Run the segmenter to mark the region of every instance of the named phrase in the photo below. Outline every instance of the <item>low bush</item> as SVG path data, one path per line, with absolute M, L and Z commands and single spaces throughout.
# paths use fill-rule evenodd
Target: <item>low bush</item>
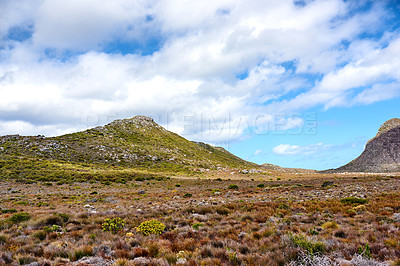
M 329 221 L 325 223 L 321 226 L 324 229 L 339 229 L 339 225 L 334 221 Z
M 346 232 L 342 230 L 339 230 L 335 232 L 334 235 L 336 237 L 342 238 L 346 238 L 347 236 Z
M 148 221 L 143 222 L 136 228 L 137 232 L 139 232 L 146 236 L 152 234 L 159 235 L 164 231 L 166 227 L 165 224 L 162 223 L 156 220 L 153 219 Z
M 22 213 L 14 214 L 13 216 L 9 218 L 10 221 L 15 224 L 30 220 L 31 219 L 31 215 L 28 213 L 24 212 Z
M 63 225 L 64 222 L 63 218 L 57 215 L 53 215 L 51 216 L 50 216 L 38 221 L 36 224 L 38 226 L 46 226 L 59 225 Z
M 324 182 L 323 183 L 321 186 L 323 187 L 326 187 L 334 185 L 334 182 L 330 181 L 326 181 Z
M 229 185 L 228 189 L 238 189 L 239 188 L 236 184 L 233 184 Z
M 294 245 L 304 249 L 310 253 L 310 254 L 323 253 L 325 249 L 325 245 L 321 242 L 314 242 L 310 240 L 308 240 L 305 236 L 301 235 L 294 235 L 290 234 L 289 237 L 289 238 L 293 243 Z
M 192 225 L 193 229 L 198 230 L 202 225 L 203 227 L 203 223 L 195 223 Z
M 371 258 L 372 256 L 370 248 L 368 243 L 364 246 L 366 247 L 359 246 L 358 250 L 358 254 L 359 254 L 364 257 Z
M 122 218 L 118 217 L 110 219 L 110 218 L 105 219 L 105 220 L 102 224 L 103 231 L 110 231 L 115 234 L 116 233 L 120 231 L 124 228 L 125 222 Z
M 3 209 L 2 208 L 1 213 L 5 214 L 6 213 L 15 213 L 18 211 L 15 209 Z
M 354 197 L 347 197 L 345 198 L 340 200 L 342 203 L 347 204 L 364 204 L 368 202 L 368 200 L 366 199 Z

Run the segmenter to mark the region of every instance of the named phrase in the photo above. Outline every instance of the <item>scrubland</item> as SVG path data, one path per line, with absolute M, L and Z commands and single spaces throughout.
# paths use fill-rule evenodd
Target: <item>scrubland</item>
M 353 174 L 324 175 L 315 173 L 295 175 L 290 173 L 277 177 L 256 174 L 238 175 L 211 173 L 202 176 L 186 178 L 155 178 L 151 176 L 136 178 L 124 183 L 91 181 L 87 182 L 74 182 L 70 180 L 63 182 L 35 181 L 28 184 L 6 180 L 0 181 L 0 263 L 13 265 L 241 265 L 400 265 L 400 176 Z

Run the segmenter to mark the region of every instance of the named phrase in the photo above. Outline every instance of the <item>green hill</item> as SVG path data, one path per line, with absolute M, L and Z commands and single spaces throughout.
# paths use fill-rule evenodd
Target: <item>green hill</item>
M 167 174 L 198 174 L 208 169 L 257 167 L 257 165 L 247 162 L 219 147 L 215 147 L 202 143 L 191 142 L 165 129 L 154 122 L 151 118 L 143 116 L 137 116 L 131 119 L 117 120 L 107 125 L 90 129 L 80 132 L 54 137 L 9 135 L 0 137 L 0 173 L 3 178 L 11 178 L 27 182 L 31 181 L 84 180 L 92 179 L 97 180 L 125 181 L 134 178 L 148 178 L 161 177 Z

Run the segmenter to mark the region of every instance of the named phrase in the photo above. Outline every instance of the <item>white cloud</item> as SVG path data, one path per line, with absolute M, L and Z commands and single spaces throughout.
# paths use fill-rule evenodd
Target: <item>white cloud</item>
M 272 151 L 276 154 L 281 155 L 307 155 L 316 153 L 320 152 L 324 150 L 330 149 L 335 146 L 331 145 L 327 145 L 322 143 L 318 143 L 316 144 L 304 145 L 304 146 L 285 144 L 281 144 L 275 147 L 274 147 Z
M 372 86 L 372 88 L 364 90 L 354 97 L 354 101 L 353 99 L 354 104 L 369 104 L 380 101 L 389 99 L 400 96 L 400 82 L 395 82 L 397 83 L 385 84 L 376 84 Z
M 260 149 L 259 149 L 255 151 L 253 155 L 255 156 L 260 155 L 263 151 Z
M 292 155 L 300 153 L 300 147 L 296 145 L 282 144 L 279 145 L 273 148 L 273 152 L 280 155 Z
M 386 12 L 381 8 L 373 8 L 368 12 L 350 16 L 350 3 L 338 0 L 312 1 L 303 7 L 295 6 L 292 1 L 177 1 L 130 1 L 126 0 L 106 1 L 77 1 L 44 0 L 40 1 L 24 1 L 19 7 L 12 1 L 0 1 L 0 37 L 5 36 L 10 28 L 32 22 L 33 38 L 22 42 L 7 40 L 0 52 L 0 120 L 7 121 L 9 126 L 0 128 L 0 134 L 9 133 L 13 124 L 17 133 L 36 133 L 41 129 L 46 136 L 58 134 L 57 126 L 62 120 L 62 130 L 86 128 L 88 117 L 130 117 L 136 114 L 159 115 L 168 113 L 168 127 L 193 139 L 214 142 L 220 142 L 242 138 L 251 127 L 258 133 L 270 130 L 286 130 L 303 127 L 303 119 L 292 114 L 317 105 L 328 107 L 355 104 L 366 104 L 398 96 L 399 63 L 393 60 L 400 52 L 400 39 L 394 34 L 387 34 L 380 40 L 358 40 L 359 34 L 379 25 L 379 19 Z M 163 44 L 161 49 L 148 56 L 135 55 L 107 54 L 101 52 L 102 47 L 116 40 L 146 43 L 146 38 L 157 37 Z M 302 148 L 288 145 L 277 148 L 277 152 L 295 152 Z M 320 81 L 315 84 L 306 75 L 321 75 Z M 185 116 L 193 116 L 194 125 L 184 120 Z M 344 47 L 342 42 L 350 42 L 349 48 Z M 285 67 L 285 62 L 291 62 L 292 67 Z M 235 76 L 243 74 L 241 81 Z M 54 53 L 55 59 L 46 54 Z M 65 55 L 72 51 L 71 58 Z M 391 79 L 394 84 L 386 84 Z M 283 115 L 277 120 L 276 115 Z
M 51 132 L 55 135 L 60 135 L 75 132 L 81 128 L 74 128 L 69 124 L 57 124 L 42 126 L 37 126 L 27 122 L 18 120 L 12 121 L 0 121 L 0 132 L 2 132 L 2 135 L 12 135 L 18 133 L 22 135 L 41 135 L 45 132 Z
M 38 5 L 38 1 L 34 0 L 22 0 L 18 1 L 8 0 L 2 0 L 0 3 L 0 40 L 8 33 L 9 29 L 17 25 L 33 23 L 33 15 L 36 10 Z
M 129 24 L 135 22 L 138 18 L 146 16 L 146 9 L 143 3 L 139 1 L 124 1 L 120 0 L 108 1 L 84 0 L 70 0 L 67 2 L 60 0 L 46 0 L 41 3 L 35 18 L 35 32 L 33 39 L 35 44 L 44 47 L 63 49 L 78 49 L 78 50 L 95 48 L 104 42 L 111 40 L 112 37 L 120 37 L 118 32 L 124 32 Z
M 350 106 L 356 104 L 367 104 L 382 100 L 390 99 L 398 96 L 398 84 L 400 80 L 400 62 L 393 60 L 400 51 L 400 37 L 392 38 L 388 47 L 380 48 L 376 42 L 374 49 L 371 43 L 366 50 L 360 51 L 365 56 L 360 60 L 358 54 L 356 55 L 357 61 L 353 61 L 335 71 L 332 71 L 323 76 L 322 80 L 315 85 L 312 89 L 296 96 L 293 99 L 275 103 L 268 107 L 269 110 L 283 110 L 290 111 L 301 110 L 320 105 L 324 105 L 326 109 L 337 106 Z M 374 97 L 370 93 L 377 93 Z

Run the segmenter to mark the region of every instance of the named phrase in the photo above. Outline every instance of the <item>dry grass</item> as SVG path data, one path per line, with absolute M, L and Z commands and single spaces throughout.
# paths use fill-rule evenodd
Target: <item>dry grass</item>
M 284 265 L 312 259 L 332 265 L 340 260 L 360 260 L 398 264 L 400 249 L 400 200 L 399 177 L 362 176 L 354 180 L 352 175 L 338 177 L 314 174 L 290 177 L 288 173 L 279 180 L 270 181 L 263 176 L 250 176 L 249 180 L 185 179 L 130 181 L 125 184 L 77 183 L 56 185 L 26 184 L 4 181 L 0 183 L 0 204 L 3 211 L 0 215 L 0 263 L 11 264 L 24 264 L 36 261 L 45 265 L 60 263 L 80 263 L 84 257 L 92 257 L 108 261 L 113 261 L 114 265 L 169 265 L 174 264 L 197 265 Z M 144 235 L 136 230 L 141 223 L 153 219 L 162 222 L 166 227 L 161 235 Z M 104 231 L 102 225 L 105 220 L 118 217 L 126 221 L 122 230 Z M 348 197 L 367 198 L 368 202 L 342 201 Z M 325 181 L 332 181 L 334 185 L 322 186 Z M 228 189 L 231 184 L 237 185 L 238 189 Z M 19 213 L 30 213 L 30 220 L 25 216 Z M 193 197 L 184 197 L 189 192 Z

